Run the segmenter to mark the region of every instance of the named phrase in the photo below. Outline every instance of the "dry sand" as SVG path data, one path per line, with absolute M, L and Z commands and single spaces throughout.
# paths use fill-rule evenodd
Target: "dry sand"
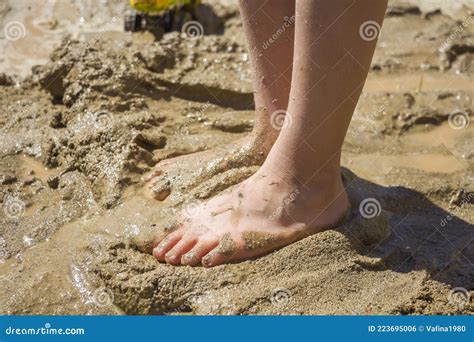
M 223 19 L 224 33 L 194 39 L 172 32 L 155 42 L 152 35 L 120 32 L 123 3 L 116 2 L 98 9 L 52 2 L 48 8 L 35 2 L 12 2 L 0 5 L 1 25 L 20 18 L 26 27 L 25 38 L 14 41 L 1 40 L 0 79 L 0 205 L 0 314 L 468 314 L 474 311 L 470 297 L 474 289 L 473 248 L 473 146 L 474 130 L 469 123 L 473 108 L 474 52 L 474 5 L 472 1 L 437 2 L 391 1 L 370 74 L 343 148 L 343 164 L 354 210 L 349 221 L 340 227 L 307 238 L 256 260 L 207 269 L 163 265 L 141 250 L 152 235 L 161 231 L 180 208 L 209 197 L 251 175 L 258 167 L 259 161 L 236 158 L 225 172 L 209 167 L 207 154 L 193 156 L 161 181 L 172 193 L 164 203 L 145 198 L 141 192 L 141 178 L 160 159 L 216 148 L 224 159 L 230 158 L 225 144 L 245 136 L 253 126 L 251 74 L 236 3 L 212 1 L 215 13 Z M 376 204 L 374 218 L 362 216 L 358 205 L 368 198 Z

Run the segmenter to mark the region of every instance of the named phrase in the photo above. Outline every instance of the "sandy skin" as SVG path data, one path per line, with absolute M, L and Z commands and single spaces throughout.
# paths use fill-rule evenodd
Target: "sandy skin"
M 226 262 L 249 259 L 259 256 L 320 231 L 326 227 L 334 226 L 347 213 L 349 206 L 345 191 L 334 192 L 330 206 L 318 195 L 322 192 L 299 190 L 282 179 L 278 179 L 273 173 L 267 173 L 261 169 L 247 180 L 223 193 L 193 208 L 192 212 L 184 210 L 174 231 L 160 241 L 153 251 L 153 255 L 159 260 L 175 265 L 181 264 L 194 266 L 201 265 L 208 267 L 215 266 Z M 261 197 L 253 195 L 256 193 L 265 194 Z
M 225 194 L 220 195 L 198 206 L 193 217 L 182 216 L 180 228 L 159 242 L 153 252 L 155 259 L 173 264 L 213 266 L 228 262 L 248 259 L 260 256 L 338 223 L 348 210 L 349 202 L 340 177 L 340 157 L 343 140 L 366 78 L 375 46 L 374 40 L 369 43 L 357 34 L 360 23 L 370 20 L 382 21 L 386 5 L 384 1 L 355 5 L 345 0 L 337 6 L 327 8 L 313 0 L 303 4 L 297 3 L 295 10 L 296 14 L 294 52 L 300 58 L 294 58 L 289 104 L 277 139 L 260 170 L 254 175 Z M 261 71 L 269 68 L 261 48 L 251 48 L 259 43 L 258 26 L 252 19 L 254 11 L 264 17 L 265 13 L 249 1 L 239 1 L 246 34 L 250 43 L 256 79 L 265 79 Z M 265 97 L 259 94 L 272 91 L 256 83 L 256 99 Z M 352 57 L 360 67 L 347 75 L 346 71 L 353 68 L 354 60 L 347 58 L 347 51 L 353 51 Z M 287 205 L 283 203 L 296 189 L 301 194 Z M 289 11 L 288 3 L 281 2 L 274 7 Z M 320 18 L 318 11 L 328 12 L 329 18 Z M 159 189 L 155 189 L 159 199 L 165 197 Z M 258 237 L 255 243 L 249 241 L 250 236 Z M 313 30 L 319 30 L 321 35 L 314 36 Z M 313 69 L 314 60 L 319 67 Z M 342 74 L 346 75 L 344 83 L 341 78 Z M 292 54 L 293 48 L 285 54 Z M 334 46 L 333 41 L 341 41 Z M 331 28 L 327 33 L 325 27 Z

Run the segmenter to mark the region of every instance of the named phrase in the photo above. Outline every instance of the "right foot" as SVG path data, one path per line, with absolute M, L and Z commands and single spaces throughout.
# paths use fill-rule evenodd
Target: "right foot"
M 313 186 L 300 185 L 285 173 L 283 168 L 270 166 L 266 163 L 251 177 L 232 188 L 194 207 L 192 214 L 184 210 L 168 231 L 168 235 L 162 236 L 151 245 L 155 246 L 153 254 L 157 260 L 176 265 L 186 265 L 195 266 L 200 264 L 209 267 L 233 261 L 245 260 L 263 255 L 310 235 L 340 225 L 347 216 L 350 205 L 342 182 L 338 173 L 332 175 L 332 179 L 322 179 Z

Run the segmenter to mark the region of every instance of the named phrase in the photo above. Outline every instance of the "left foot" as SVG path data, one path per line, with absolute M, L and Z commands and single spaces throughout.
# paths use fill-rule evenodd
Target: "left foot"
M 245 167 L 258 166 L 262 165 L 279 134 L 279 130 L 275 129 L 272 125 L 270 120 L 267 116 L 265 110 L 260 109 L 255 111 L 256 122 L 252 133 L 219 149 L 200 152 L 161 161 L 155 166 L 153 170 L 145 179 L 146 182 L 145 191 L 148 196 L 163 201 L 170 195 L 172 191 L 179 190 L 176 192 L 188 192 L 203 182 L 208 180 L 231 169 Z
M 339 174 L 334 176 L 333 180 L 314 185 L 310 188 L 296 184 L 296 182 L 269 171 L 264 165 L 260 170 L 248 179 L 225 192 L 191 209 L 183 211 L 177 224 L 173 227 L 173 231 L 159 241 L 153 252 L 156 259 L 175 265 L 188 265 L 195 266 L 201 264 L 206 267 L 210 267 L 229 262 L 258 257 L 320 231 L 337 226 L 347 214 L 349 207 L 349 202 Z
M 262 143 L 252 135 L 228 144 L 223 149 L 203 151 L 164 160 L 158 163 L 150 174 L 145 179 L 145 191 L 148 196 L 161 201 L 165 200 L 176 188 L 181 192 L 187 192 L 204 182 L 219 174 L 231 169 L 248 166 L 260 166 L 268 153 L 269 148 L 262 148 Z

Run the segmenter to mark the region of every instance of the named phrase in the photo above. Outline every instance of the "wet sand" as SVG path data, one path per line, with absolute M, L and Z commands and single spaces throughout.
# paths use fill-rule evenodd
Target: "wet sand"
M 210 2 L 224 23 L 224 32 L 193 39 L 174 31 L 157 40 L 147 33 L 121 33 L 121 18 L 112 21 L 126 6 L 114 3 L 99 10 L 56 3 L 51 10 L 27 3 L 3 4 L 1 24 L 18 19 L 25 23 L 25 38 L 14 41 L 0 39 L 0 49 L 6 52 L 0 61 L 0 202 L 0 297 L 2 314 L 453 314 L 473 314 L 472 298 L 474 288 L 473 139 L 474 21 L 467 20 L 474 14 L 473 1 L 453 1 L 450 6 L 440 2 L 391 1 L 370 74 L 343 147 L 343 164 L 353 209 L 350 220 L 341 226 L 307 238 L 261 258 L 209 269 L 171 266 L 157 263 L 151 255 L 143 252 L 152 237 L 161 233 L 180 209 L 213 196 L 254 173 L 261 161 L 245 157 L 245 151 L 237 150 L 229 154 L 228 144 L 244 137 L 253 127 L 251 72 L 237 7 L 234 2 Z M 163 203 L 143 197 L 141 178 L 161 159 L 217 148 L 220 159 L 212 161 L 206 153 L 192 155 L 179 168 L 163 176 L 161 186 L 172 193 Z

